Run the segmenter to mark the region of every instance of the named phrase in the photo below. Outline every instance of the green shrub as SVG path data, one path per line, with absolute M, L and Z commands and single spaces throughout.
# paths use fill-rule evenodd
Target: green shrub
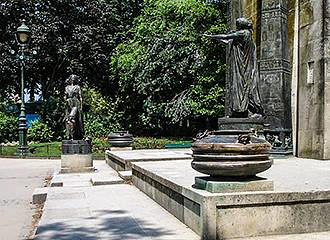
M 93 149 L 93 153 L 97 153 L 104 154 L 106 150 L 109 146 L 108 140 L 105 138 L 95 138 L 94 140 L 93 138 L 92 145 Z
M 164 138 L 144 137 L 135 137 L 133 140 L 133 142 L 132 147 L 135 149 L 164 149 L 166 144 L 180 144 L 191 143 L 192 141 L 192 139 L 186 138 Z
M 13 141 L 18 141 L 18 118 L 14 116 L 6 114 L 2 112 L 0 112 L 0 143 L 12 142 Z
M 65 108 L 65 102 L 59 97 L 52 97 L 47 100 L 48 101 L 43 101 L 42 107 L 42 111 L 40 113 L 43 124 L 44 123 L 49 127 L 54 134 L 53 135 L 53 139 L 60 141 L 62 140 L 66 133 L 65 126 L 64 118 Z
M 29 141 L 40 142 L 51 142 L 53 138 L 54 134 L 54 132 L 44 123 L 38 120 L 33 122 L 31 128 L 28 129 L 28 139 Z

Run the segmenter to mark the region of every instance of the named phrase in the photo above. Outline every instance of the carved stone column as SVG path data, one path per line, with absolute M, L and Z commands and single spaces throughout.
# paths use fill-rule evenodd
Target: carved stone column
M 291 80 L 290 65 L 288 57 L 288 7 L 287 0 L 263 0 L 261 14 L 261 34 L 260 57 L 260 90 L 263 104 L 267 117 L 267 121 L 270 125 L 266 133 L 267 139 L 273 144 L 273 148 L 279 152 L 290 152 L 292 148 L 291 91 Z

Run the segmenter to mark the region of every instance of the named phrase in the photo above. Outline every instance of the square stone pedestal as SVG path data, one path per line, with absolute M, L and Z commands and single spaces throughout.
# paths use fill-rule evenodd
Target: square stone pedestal
M 61 158 L 61 173 L 74 173 L 87 172 L 91 172 L 95 170 L 93 166 L 92 154 L 79 154 L 63 155 L 62 153 Z
M 72 173 L 91 172 L 95 170 L 93 166 L 92 151 L 92 146 L 91 141 L 87 140 L 63 140 L 62 143 L 61 167 L 61 173 Z
M 274 191 L 274 185 L 272 180 L 264 179 L 266 178 L 255 177 L 247 179 L 240 179 L 226 178 L 204 177 L 195 177 L 195 183 L 193 187 L 199 189 L 205 190 L 212 193 L 228 193 L 237 192 L 260 191 Z

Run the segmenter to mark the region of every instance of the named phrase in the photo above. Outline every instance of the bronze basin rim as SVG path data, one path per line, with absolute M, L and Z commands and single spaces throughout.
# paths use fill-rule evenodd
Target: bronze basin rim
M 252 143 L 248 144 L 234 143 L 193 143 L 192 146 L 192 148 L 205 148 L 209 147 L 228 148 L 258 148 L 271 148 L 271 144 L 269 143 Z
M 192 154 L 193 160 L 196 161 L 207 161 L 208 159 L 216 161 L 217 160 L 218 160 L 239 161 L 240 159 L 243 161 L 250 161 L 254 159 L 258 159 L 258 161 L 265 159 L 264 160 L 270 159 L 269 158 L 269 154 L 265 153 L 266 154 L 246 154 L 242 155 L 232 154 L 208 154 Z
M 271 150 L 271 146 L 262 146 L 236 147 L 238 146 L 232 147 L 228 147 L 228 145 L 226 146 L 212 146 L 192 147 L 191 149 L 194 155 L 195 154 L 236 154 L 247 155 L 268 154 Z
M 247 151 L 236 150 L 236 151 L 232 149 L 216 149 L 218 150 L 211 149 L 203 150 L 197 149 L 199 150 L 193 150 L 192 156 L 193 155 L 225 155 L 229 156 L 238 155 L 265 155 L 266 153 L 268 156 L 270 151 L 267 149 L 259 149 Z
M 208 152 L 210 153 L 215 152 L 219 152 L 219 153 L 224 152 L 231 153 L 229 152 L 236 153 L 244 153 L 248 154 L 263 153 L 268 153 L 271 151 L 271 147 L 272 148 L 270 144 L 252 144 L 248 145 L 238 144 L 198 144 L 192 145 L 192 149 L 193 153 L 204 153 Z

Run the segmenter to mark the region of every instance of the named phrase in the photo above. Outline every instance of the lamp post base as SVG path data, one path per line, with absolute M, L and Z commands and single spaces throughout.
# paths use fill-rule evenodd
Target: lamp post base
M 31 155 L 31 151 L 30 153 L 28 146 L 21 146 L 17 148 L 17 150 L 16 155 L 19 156 L 23 157 L 25 156 L 29 156 Z

